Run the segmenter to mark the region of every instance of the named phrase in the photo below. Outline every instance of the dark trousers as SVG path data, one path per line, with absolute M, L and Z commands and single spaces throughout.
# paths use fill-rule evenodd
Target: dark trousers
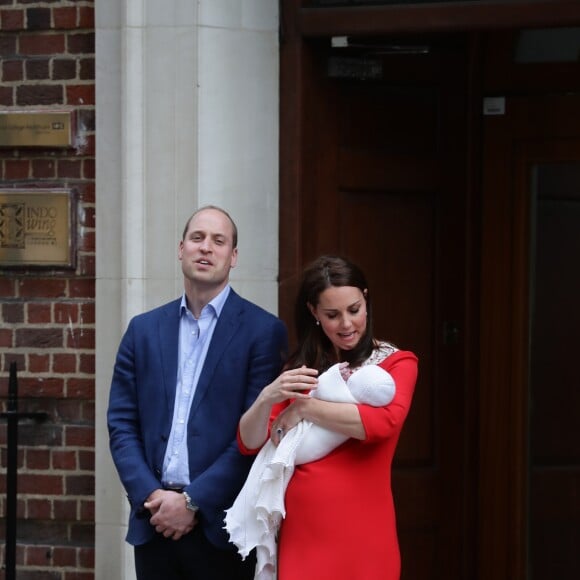
M 136 573 L 138 580 L 253 580 L 255 571 L 255 556 L 253 552 L 243 562 L 236 550 L 228 551 L 219 549 L 209 542 L 198 526 L 190 533 L 176 541 L 164 538 L 161 534 L 157 534 L 153 540 L 145 544 L 135 547 L 134 553 L 135 557 Z

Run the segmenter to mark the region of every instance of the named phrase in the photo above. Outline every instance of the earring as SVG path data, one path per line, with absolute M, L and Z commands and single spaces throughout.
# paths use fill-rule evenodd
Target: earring
M 320 322 L 317 318 L 316 320 L 316 325 L 319 326 L 320 324 Z

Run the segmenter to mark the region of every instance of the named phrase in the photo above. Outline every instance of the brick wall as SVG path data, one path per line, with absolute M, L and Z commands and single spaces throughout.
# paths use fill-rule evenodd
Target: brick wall
M 75 191 L 78 202 L 76 226 L 71 234 L 76 244 L 75 269 L 18 269 L 0 267 L 0 404 L 5 410 L 10 362 L 17 362 L 20 403 L 19 410 L 48 412 L 48 420 L 38 423 L 22 420 L 19 427 L 17 529 L 17 577 L 21 580 L 55 579 L 78 580 L 94 578 L 94 353 L 95 201 L 94 14 L 92 1 L 54 0 L 0 0 L 0 109 L 35 110 L 72 108 L 76 123 L 76 137 L 71 148 L 0 149 L 0 188 L 28 189 L 69 188 Z M 1 463 L 0 496 L 0 553 L 4 565 L 4 550 L 6 499 L 6 427 L 4 419 L 0 426 Z

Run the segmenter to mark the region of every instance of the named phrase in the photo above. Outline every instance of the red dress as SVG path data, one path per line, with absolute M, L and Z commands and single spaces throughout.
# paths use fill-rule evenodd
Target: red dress
M 391 464 L 402 427 L 410 407 L 417 375 L 417 357 L 409 351 L 395 351 L 380 362 L 380 366 L 392 375 L 396 386 L 396 393 L 392 402 L 384 407 L 357 405 L 367 437 L 364 441 L 350 439 L 320 460 L 297 466 L 287 488 L 285 498 L 286 516 L 281 525 L 279 537 L 278 580 L 398 580 L 400 576 L 400 558 L 391 485 Z M 274 406 L 272 419 L 289 403 Z
M 350 439 L 320 460 L 296 466 L 285 495 L 286 516 L 281 525 L 278 543 L 278 580 L 400 580 L 401 566 L 391 484 L 391 465 L 401 430 L 410 407 L 417 376 L 417 358 L 412 352 L 397 350 L 377 363 L 393 377 L 396 387 L 395 398 L 386 407 L 373 407 L 369 405 L 357 405 L 366 434 L 366 440 Z M 273 407 L 270 424 L 289 403 L 289 401 Z M 242 453 L 258 452 L 246 448 L 238 437 Z

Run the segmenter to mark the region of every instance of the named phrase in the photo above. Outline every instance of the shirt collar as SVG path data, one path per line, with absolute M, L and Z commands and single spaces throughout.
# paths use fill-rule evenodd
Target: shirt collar
M 215 314 L 219 319 L 219 317 L 231 290 L 231 286 L 227 284 L 218 295 L 217 295 L 205 306 L 203 310 L 209 307 Z M 187 306 L 187 302 L 185 293 L 184 292 L 181 299 L 180 308 L 180 315 L 182 315 L 188 310 Z

